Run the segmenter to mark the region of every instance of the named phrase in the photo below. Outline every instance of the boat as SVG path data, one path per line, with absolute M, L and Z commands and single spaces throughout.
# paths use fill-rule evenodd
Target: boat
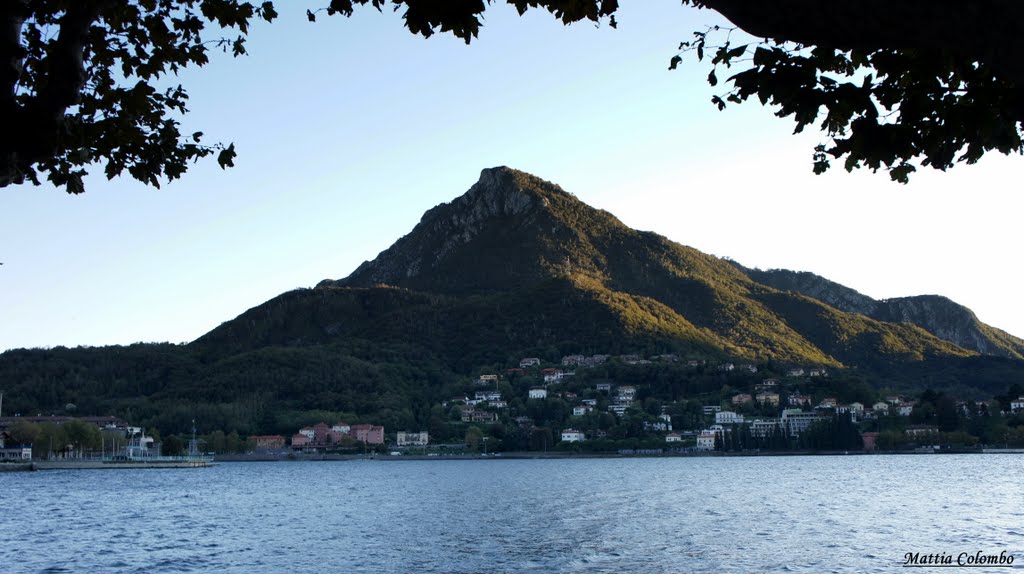
M 137 428 L 131 431 L 127 445 L 114 454 L 88 458 L 31 461 L 32 470 L 85 469 L 158 469 L 181 468 L 199 468 L 213 466 L 213 456 L 202 454 L 199 449 L 195 426 L 193 420 L 192 437 L 189 443 L 187 454 L 175 456 L 153 455 L 148 447 L 153 441 L 152 437 L 147 437 L 143 429 Z

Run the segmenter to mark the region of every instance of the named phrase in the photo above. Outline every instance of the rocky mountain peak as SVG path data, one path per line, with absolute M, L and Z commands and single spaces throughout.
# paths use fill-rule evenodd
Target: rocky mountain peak
M 578 201 L 559 186 L 527 173 L 504 166 L 482 169 L 478 182 L 462 195 L 449 202 L 440 204 L 427 211 L 412 231 L 372 261 L 365 262 L 349 277 L 339 281 L 325 280 L 320 286 L 341 285 L 370 285 L 382 283 L 404 286 L 436 285 L 437 275 L 462 274 L 467 264 L 482 271 L 489 257 L 501 259 L 505 268 L 512 267 L 513 274 L 535 273 L 527 268 L 535 267 L 533 255 L 525 244 L 539 233 L 538 220 L 548 220 L 555 203 L 574 202 Z M 462 261 L 463 247 L 471 243 L 475 244 L 473 261 Z M 513 266 L 510 261 L 518 257 L 527 259 Z M 479 285 L 487 281 L 474 281 Z

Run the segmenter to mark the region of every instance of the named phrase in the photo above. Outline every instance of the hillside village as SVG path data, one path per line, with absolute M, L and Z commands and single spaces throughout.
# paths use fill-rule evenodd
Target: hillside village
M 705 359 L 683 359 L 671 353 L 653 356 L 596 354 L 564 356 L 555 364 L 530 356 L 502 369 L 477 374 L 454 386 L 462 390 L 431 405 L 428 428 L 390 429 L 364 417 L 352 424 L 333 419 L 297 428 L 290 436 L 279 434 L 242 436 L 217 430 L 201 437 L 210 452 L 291 453 L 447 453 L 521 451 L 607 452 L 625 454 L 690 453 L 721 451 L 845 451 L 967 450 L 984 445 L 1024 447 L 1024 388 L 1013 383 L 1006 394 L 989 401 L 968 401 L 928 390 L 916 397 L 877 389 L 858 378 L 820 367 L 726 362 L 712 363 Z M 61 438 L 61 426 L 75 419 L 67 416 L 5 417 L 0 421 L 0 457 L 23 459 L 32 450 L 17 437 L 26 435 L 24 426 L 40 426 L 29 436 L 45 435 L 59 447 L 34 450 L 37 457 L 67 457 L 83 448 Z M 157 441 L 151 448 L 172 454 L 181 448 L 182 438 L 171 436 L 165 445 Z M 105 432 L 111 432 L 110 417 L 93 417 Z
M 388 436 L 382 426 L 321 423 L 301 428 L 289 439 L 281 435 L 252 437 L 256 447 L 312 452 L 351 448 L 355 445 L 402 450 L 483 450 L 552 450 L 634 452 L 681 452 L 761 450 L 846 450 L 968 448 L 977 445 L 995 419 L 1007 426 L 1002 437 L 1007 444 L 1024 439 L 1024 397 L 1011 399 L 1005 409 L 997 402 L 970 402 L 932 393 L 910 397 L 895 393 L 879 394 L 858 381 L 835 380 L 826 368 L 725 362 L 714 365 L 699 359 L 683 360 L 672 354 L 651 356 L 594 354 L 564 356 L 558 364 L 547 364 L 535 356 L 526 358 L 500 372 L 481 372 L 468 383 L 464 392 L 443 400 L 439 406 L 446 424 L 432 429 L 400 430 Z M 691 372 L 691 389 L 675 388 L 678 399 L 667 398 L 662 384 L 641 381 L 662 366 Z M 690 391 L 707 399 L 688 398 Z

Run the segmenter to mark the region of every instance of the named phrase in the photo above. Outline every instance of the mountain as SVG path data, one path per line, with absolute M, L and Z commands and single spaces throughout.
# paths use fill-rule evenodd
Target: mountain
M 1020 340 L 978 322 L 970 311 L 939 297 L 877 301 L 811 274 L 751 270 L 673 242 L 657 234 L 630 229 L 607 212 L 591 208 L 560 187 L 523 172 L 501 167 L 485 170 L 467 193 L 427 211 L 409 234 L 346 277 L 284 293 L 233 318 L 188 345 L 150 344 L 92 348 L 15 350 L 0 354 L 0 380 L 5 384 L 5 407 L 11 412 L 67 412 L 113 414 L 170 432 L 187 432 L 195 419 L 201 427 L 260 434 L 283 433 L 323 420 L 382 423 L 390 429 L 429 428 L 432 437 L 460 441 L 462 432 L 441 402 L 472 389 L 471 376 L 516 366 L 522 357 L 536 357 L 551 365 L 567 354 L 666 355 L 706 360 L 709 367 L 689 368 L 688 362 L 627 366 L 617 361 L 579 373 L 574 382 L 582 392 L 591 377 L 607 377 L 637 385 L 653 401 L 716 403 L 740 387 L 749 391 L 763 376 L 784 376 L 790 366 L 827 366 L 835 374 L 826 379 L 800 380 L 800 388 L 868 403 L 883 389 L 912 393 L 934 388 L 965 398 L 991 398 L 1024 374 Z M 757 362 L 762 371 L 726 373 L 709 365 L 731 361 Z M 564 425 L 572 407 L 564 405 L 546 424 Z M 535 379 L 530 375 L 501 382 L 519 385 L 522 396 Z M 524 403 L 517 412 L 531 412 Z
M 1024 341 L 1001 330 L 982 323 L 971 310 L 945 297 L 937 295 L 925 295 L 876 300 L 851 289 L 812 273 L 777 269 L 769 270 L 750 269 L 733 262 L 735 266 L 753 280 L 780 290 L 796 292 L 823 302 L 837 309 L 851 313 L 858 313 L 881 321 L 914 324 L 942 339 L 961 347 L 983 354 L 1020 359 L 1024 358 Z
M 200 347 L 234 353 L 270 345 L 326 344 L 345 338 L 395 342 L 423 348 L 459 370 L 527 354 L 555 355 L 582 352 L 673 352 L 697 356 L 826 365 L 838 367 L 977 355 L 907 322 L 889 322 L 834 306 L 818 298 L 764 284 L 733 264 L 671 241 L 657 234 L 630 229 L 609 213 L 589 207 L 557 185 L 507 167 L 484 169 L 478 182 L 463 195 L 428 211 L 409 234 L 343 279 L 322 281 L 316 288 L 287 293 L 224 324 L 194 343 Z

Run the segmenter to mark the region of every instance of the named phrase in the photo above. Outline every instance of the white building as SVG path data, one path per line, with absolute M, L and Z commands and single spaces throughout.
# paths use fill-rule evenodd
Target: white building
M 781 416 L 781 424 L 784 430 L 791 436 L 797 436 L 822 417 L 816 412 L 805 412 L 798 409 L 784 409 Z
M 665 438 L 666 443 L 667 442 L 681 442 L 682 438 L 680 434 L 676 433 L 669 433 Z
M 540 365 L 540 358 L 523 358 L 519 364 L 520 368 L 527 368 L 532 366 L 536 366 Z
M 1018 412 L 1024 410 L 1024 395 L 1015 400 L 1010 403 L 1012 413 L 1013 412 Z
M 398 431 L 397 434 L 397 446 L 426 446 L 429 442 L 429 436 L 427 431 L 414 432 Z
M 561 434 L 561 440 L 564 442 L 577 442 L 584 441 L 585 437 L 583 432 L 573 429 L 564 429 Z
M 696 448 L 699 450 L 711 451 L 715 449 L 715 440 L 717 435 L 709 430 L 705 430 L 697 437 Z
M 715 422 L 718 424 L 742 424 L 744 421 L 744 416 L 731 411 L 721 411 L 716 413 L 715 414 Z
M 533 388 L 528 391 L 528 399 L 543 399 L 547 398 L 547 389 L 541 388 Z
M 750 434 L 754 437 L 764 438 L 772 435 L 778 426 L 778 421 L 776 420 L 765 421 L 761 420 L 754 420 L 750 426 Z
M 477 391 L 475 394 L 475 401 L 494 401 L 503 399 L 500 391 Z
M 626 404 L 617 403 L 609 406 L 608 411 L 613 413 L 619 416 L 623 416 L 625 412 L 630 405 Z
M 581 405 L 573 407 L 573 416 L 583 416 L 592 411 L 593 407 L 589 405 Z

